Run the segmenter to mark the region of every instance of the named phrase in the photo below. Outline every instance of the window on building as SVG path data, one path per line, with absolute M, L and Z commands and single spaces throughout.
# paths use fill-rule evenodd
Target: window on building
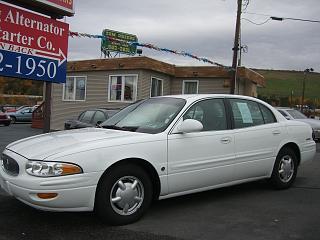
M 151 80 L 151 92 L 150 96 L 152 97 L 161 96 L 163 95 L 163 80 L 156 78 L 152 77 Z
M 86 97 L 86 77 L 82 76 L 71 76 L 73 77 L 68 77 L 66 78 L 66 82 L 63 86 L 63 100 L 68 101 L 84 101 Z
M 131 102 L 136 100 L 137 96 L 137 75 L 118 75 L 116 76 L 110 76 L 109 79 L 109 101 L 118 101 Z
M 183 83 L 183 89 L 182 94 L 196 94 L 198 93 L 198 89 L 199 81 L 195 80 L 184 80 Z

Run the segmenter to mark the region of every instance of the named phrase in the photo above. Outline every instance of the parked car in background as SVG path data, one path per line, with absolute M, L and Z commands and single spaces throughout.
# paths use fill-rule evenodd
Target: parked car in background
M 0 185 L 7 192 L 21 201 L 35 208 L 48 211 L 94 211 L 105 221 L 115 225 L 132 223 L 142 217 L 153 200 L 168 198 L 261 179 L 268 179 L 276 189 L 288 189 L 294 182 L 300 165 L 315 158 L 316 144 L 312 139 L 312 128 L 306 123 L 295 121 L 288 121 L 275 109 L 261 100 L 249 97 L 232 95 L 211 95 L 188 95 L 155 97 L 132 104 L 101 124 L 99 128 L 89 128 L 72 131 L 61 131 L 32 137 L 9 144 L 1 155 L 2 163 L 0 170 Z
M 90 109 L 85 111 L 80 114 L 76 120 L 67 120 L 64 125 L 65 130 L 90 127 L 94 127 L 100 124 L 121 110 L 119 109 L 106 109 L 101 108 L 97 109 Z
M 9 112 L 7 111 L 12 112 L 13 112 L 17 110 L 20 106 L 18 105 L 1 105 L 0 107 L 0 111 L 5 112 Z
M 33 107 L 25 107 L 15 112 L 9 112 L 8 115 L 9 115 L 11 119 L 11 123 L 20 122 L 31 122 L 32 120 L 32 113 L 35 108 Z
M 308 118 L 303 114 L 299 111 L 295 109 L 287 108 L 277 108 L 277 109 L 286 119 L 290 120 L 294 120 L 303 122 L 309 124 L 313 130 L 313 137 L 315 141 L 319 141 L 320 139 L 320 120 L 309 118 Z
M 8 115 L 5 113 L 1 111 L 0 112 L 0 125 L 2 125 L 9 126 L 11 122 L 11 120 L 9 116 L 10 115 Z
M 9 108 L 5 111 L 8 113 L 10 113 L 18 111 L 26 107 L 31 107 L 27 105 L 22 105 L 22 106 L 11 108 Z

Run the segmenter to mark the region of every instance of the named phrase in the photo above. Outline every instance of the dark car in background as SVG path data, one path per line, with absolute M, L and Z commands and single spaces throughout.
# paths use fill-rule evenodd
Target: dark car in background
M 100 108 L 98 109 L 90 109 L 83 112 L 78 116 L 78 119 L 74 120 L 67 120 L 64 125 L 64 128 L 67 130 L 72 129 L 76 129 L 90 127 L 94 127 L 103 122 L 121 110 L 119 109 L 104 109 Z
M 2 125 L 9 126 L 11 122 L 11 120 L 9 116 L 10 115 L 8 115 L 0 110 L 0 125 Z

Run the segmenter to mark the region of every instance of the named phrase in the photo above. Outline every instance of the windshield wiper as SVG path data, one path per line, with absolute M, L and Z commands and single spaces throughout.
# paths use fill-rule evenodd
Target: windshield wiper
M 138 128 L 139 127 L 131 126 L 125 126 L 121 127 L 114 125 L 104 125 L 100 127 L 108 129 L 122 130 L 125 131 L 130 131 L 135 132 Z

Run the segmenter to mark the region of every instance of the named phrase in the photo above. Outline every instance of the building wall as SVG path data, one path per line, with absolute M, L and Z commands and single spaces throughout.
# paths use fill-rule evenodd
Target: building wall
M 138 74 L 137 91 L 137 100 L 151 97 L 150 96 L 151 77 L 159 78 L 163 80 L 163 94 L 166 95 L 170 94 L 170 76 L 152 71 L 138 70 L 120 70 L 118 71 L 100 71 L 68 73 L 68 76 L 87 76 L 86 91 L 86 97 L 85 101 L 63 101 L 63 84 L 53 84 L 51 118 L 51 129 L 60 130 L 64 128 L 64 122 L 68 119 L 76 119 L 81 112 L 90 108 L 121 108 L 126 106 L 131 103 L 115 102 L 108 102 L 109 80 L 110 75 Z
M 196 78 L 176 78 L 172 79 L 171 84 L 171 94 L 173 95 L 182 94 L 183 86 L 183 81 L 186 80 L 198 80 L 199 82 L 198 89 L 198 93 L 201 94 L 220 93 L 222 94 L 229 93 L 229 88 L 224 87 L 224 80 L 226 79 L 216 78 L 198 78 L 194 77 Z

